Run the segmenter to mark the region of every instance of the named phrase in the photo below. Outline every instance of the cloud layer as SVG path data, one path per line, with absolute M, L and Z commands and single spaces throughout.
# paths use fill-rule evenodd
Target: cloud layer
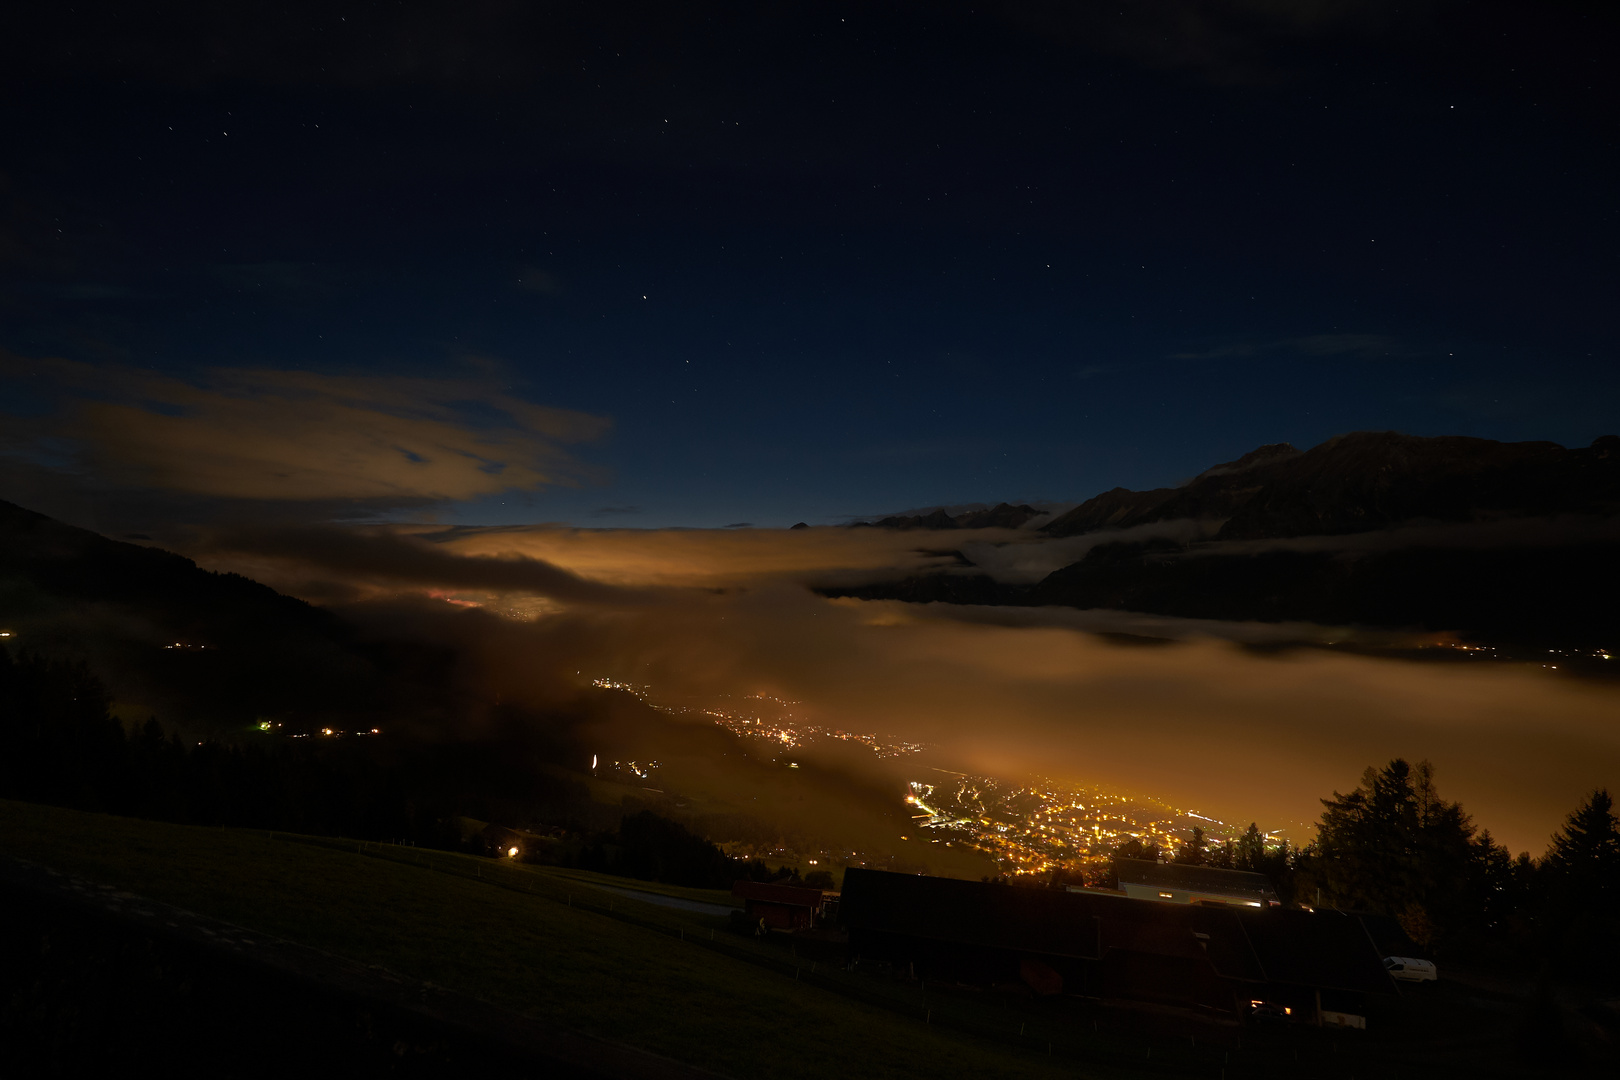
M 918 535 L 878 530 L 602 531 L 539 528 L 357 531 L 340 542 L 305 535 L 218 542 L 211 565 L 280 573 L 279 585 L 346 576 L 371 583 L 372 595 L 409 598 L 456 618 L 444 598 L 527 612 L 528 620 L 505 620 L 474 611 L 455 633 L 482 688 L 513 700 L 564 696 L 600 675 L 651 686 L 660 694 L 694 701 L 759 692 L 801 702 L 797 714 L 827 727 L 891 733 L 936 744 L 957 767 L 1008 776 L 1041 775 L 1120 787 L 1228 820 L 1256 820 L 1306 837 L 1322 796 L 1354 786 L 1363 767 L 1400 756 L 1435 760 L 1444 789 L 1517 850 L 1536 851 L 1584 791 L 1620 778 L 1620 737 L 1611 723 L 1620 699 L 1614 688 L 1525 667 L 1432 665 L 1310 651 L 1267 657 L 1245 650 L 1237 641 L 1311 637 L 1322 628 L 1198 622 L 1127 615 L 828 600 L 803 587 L 822 574 L 922 568 L 945 557 L 917 549 Z M 1185 639 L 1160 647 L 1120 646 L 1094 632 L 1121 629 Z M 232 546 L 276 564 L 233 561 Z
M 0 373 L 54 397 L 57 411 L 16 426 L 8 452 L 38 458 L 49 446 L 66 455 L 68 468 L 109 485 L 216 499 L 401 504 L 458 500 L 579 481 L 587 470 L 561 447 L 601 436 L 609 424 L 599 417 L 531 404 L 483 373 L 443 378 L 331 375 L 289 370 L 214 369 L 193 380 L 60 359 L 31 360 L 0 356 Z

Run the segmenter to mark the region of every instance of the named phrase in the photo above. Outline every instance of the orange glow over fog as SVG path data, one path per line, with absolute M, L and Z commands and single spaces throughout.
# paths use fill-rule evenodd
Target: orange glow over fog
M 951 534 L 948 542 L 920 541 L 915 533 L 873 528 L 820 528 L 801 530 L 597 530 L 537 527 L 464 529 L 432 536 L 446 549 L 465 556 L 524 557 L 544 560 L 587 578 L 616 585 L 722 587 L 757 579 L 849 572 L 857 575 L 900 568 L 915 571 L 952 564 L 952 557 L 925 554 L 920 548 L 952 547 L 971 540 L 1013 542 L 1030 538 L 1010 530 L 962 530 Z
M 423 632 L 443 635 L 468 651 L 477 684 L 508 699 L 556 700 L 603 676 L 651 686 L 661 693 L 703 696 L 765 693 L 802 702 L 797 715 L 830 728 L 887 733 L 932 743 L 974 771 L 1011 777 L 1033 773 L 1153 795 L 1228 820 L 1251 820 L 1298 835 L 1320 813 L 1319 799 L 1355 786 L 1365 766 L 1400 756 L 1434 761 L 1442 788 L 1513 849 L 1541 853 L 1550 833 L 1587 790 L 1620 777 L 1620 696 L 1613 687 L 1519 666 L 1422 664 L 1308 650 L 1264 658 L 1220 638 L 1277 628 L 1158 619 L 1152 625 L 1190 640 L 1152 648 L 1119 646 L 1070 625 L 1085 613 L 1004 608 L 1009 626 L 988 621 L 997 609 L 824 599 L 803 587 L 821 574 L 910 570 L 938 559 L 917 550 L 944 539 L 875 529 L 602 531 L 537 528 L 440 531 L 408 530 L 456 566 L 480 563 L 487 578 L 494 556 L 538 558 L 601 583 L 588 602 L 535 597 L 486 590 L 487 612 L 527 610 L 526 621 L 453 610 L 441 601 L 415 615 Z M 292 550 L 252 555 L 252 567 L 288 591 L 335 576 L 328 568 L 299 562 Z M 481 595 L 452 581 L 392 581 L 385 590 L 396 598 Z M 214 551 L 206 560 L 216 569 L 242 569 L 230 556 Z M 618 605 L 614 587 L 655 589 Z

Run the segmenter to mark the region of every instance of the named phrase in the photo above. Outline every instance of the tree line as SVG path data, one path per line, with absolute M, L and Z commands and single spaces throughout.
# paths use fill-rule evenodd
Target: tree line
M 797 870 L 738 861 L 678 823 L 646 811 L 619 816 L 593 804 L 588 787 L 538 768 L 555 748 L 499 739 L 453 744 L 421 744 L 381 737 L 290 740 L 268 735 L 260 745 L 182 739 L 153 718 L 129 730 L 112 713 L 106 688 L 85 665 L 24 654 L 16 660 L 0 646 L 0 797 L 186 824 L 235 826 L 368 839 L 402 840 L 447 849 L 466 848 L 455 819 L 566 823 L 566 841 L 547 854 L 546 861 L 648 880 L 725 889 L 739 878 L 801 884 Z M 831 888 L 825 872 L 801 883 Z
M 1594 971 L 1620 960 L 1620 920 L 1614 913 L 1620 898 L 1620 826 L 1609 791 L 1599 788 L 1568 814 L 1543 857 L 1514 856 L 1457 803 L 1440 797 L 1432 764 L 1395 759 L 1382 768 L 1367 767 L 1357 788 L 1325 799 L 1315 839 L 1305 847 L 1269 846 L 1255 823 L 1236 839 L 1211 847 L 1200 828 L 1168 858 L 1172 862 L 1265 873 L 1284 902 L 1393 917 L 1415 945 L 1429 954 L 1500 961 L 1553 962 Z M 1125 857 L 1165 858 L 1158 848 L 1133 839 L 1115 853 Z
M 305 746 L 267 736 L 263 746 L 184 740 L 152 718 L 130 730 L 111 714 L 108 691 L 85 665 L 24 654 L 16 660 L 0 648 L 0 797 L 198 825 L 229 825 L 370 838 L 425 838 L 431 831 L 441 794 L 414 784 L 417 770 L 391 747 L 358 745 L 358 740 L 309 740 Z

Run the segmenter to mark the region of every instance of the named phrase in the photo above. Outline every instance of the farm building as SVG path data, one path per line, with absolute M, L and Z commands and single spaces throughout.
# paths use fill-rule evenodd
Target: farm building
M 1118 1001 L 1176 1006 L 1219 1015 L 1240 1016 L 1254 1000 L 1284 1006 L 1295 1019 L 1320 1023 L 1324 1012 L 1364 1016 L 1366 996 L 1397 992 L 1360 920 L 1342 913 L 1137 902 L 1122 896 L 971 882 L 852 868 L 846 871 L 841 914 L 853 954 L 861 960 L 884 962 L 922 978 L 982 985 L 1023 983 L 1038 993 L 1062 993 Z
M 745 902 L 745 909 L 750 919 L 761 922 L 770 929 L 793 930 L 805 930 L 814 928 L 822 917 L 830 894 L 820 889 L 739 880 L 733 884 L 732 894 Z
M 1121 858 L 1116 860 L 1117 888 L 1129 897 L 1181 904 L 1236 905 L 1254 908 L 1280 906 L 1280 901 L 1269 879 L 1263 874 L 1201 866 Z

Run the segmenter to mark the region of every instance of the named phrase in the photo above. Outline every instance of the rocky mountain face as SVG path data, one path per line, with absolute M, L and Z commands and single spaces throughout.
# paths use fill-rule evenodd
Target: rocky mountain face
M 960 570 L 843 590 L 844 595 L 905 600 L 1103 608 L 1211 619 L 1285 621 L 1453 632 L 1505 641 L 1533 641 L 1620 648 L 1620 474 L 1620 437 L 1604 436 L 1588 447 L 1569 449 L 1547 442 L 1505 443 L 1462 437 L 1423 438 L 1381 431 L 1343 435 L 1303 452 L 1285 444 L 1268 445 L 1209 469 L 1180 487 L 1137 492 L 1117 487 L 1048 522 L 1039 532 L 1051 538 L 1121 534 L 1030 587 L 998 583 L 986 574 Z M 1138 526 L 1187 521 L 1202 523 L 1191 541 L 1120 532 Z
M 1606 436 L 1587 448 L 1569 449 L 1547 442 L 1505 443 L 1466 437 L 1425 438 L 1386 432 L 1361 432 L 1337 437 L 1302 453 L 1285 443 L 1262 447 L 1233 462 L 1214 466 L 1182 487 L 1135 493 L 1119 487 L 1096 497 L 1044 526 L 1048 535 L 1065 536 L 1176 519 L 1218 519 L 1224 522 L 1216 538 L 1226 540 L 1346 534 L 1417 521 L 1458 522 L 1565 514 L 1620 514 L 1620 437 Z
M 1261 447 L 1232 462 L 1215 465 L 1183 487 L 1154 489 L 1140 492 L 1118 487 L 1093 498 L 1048 523 L 1041 531 L 1056 537 L 1073 536 L 1105 528 L 1122 528 L 1164 520 L 1226 517 L 1263 483 L 1267 468 L 1302 456 L 1295 448 L 1285 443 Z

